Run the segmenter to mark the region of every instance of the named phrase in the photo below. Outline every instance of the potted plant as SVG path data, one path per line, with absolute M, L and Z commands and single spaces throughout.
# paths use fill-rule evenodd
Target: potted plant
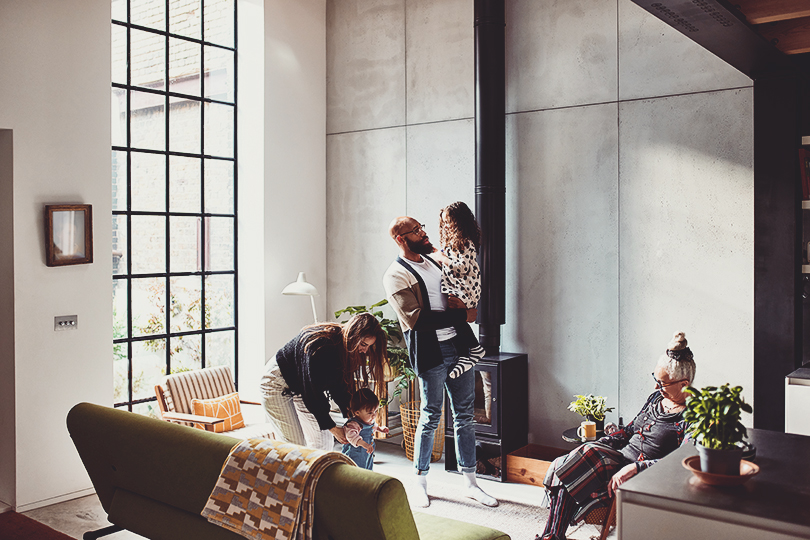
M 730 475 L 739 475 L 743 448 L 738 445 L 747 435 L 747 430 L 740 420 L 741 412 L 752 413 L 752 407 L 744 401 L 741 395 L 743 388 L 739 386 L 731 387 L 727 383 L 720 387 L 708 386 L 698 390 L 690 387 L 685 390 L 689 395 L 683 417 L 690 425 L 687 431 L 695 441 L 700 458 L 701 470 L 708 473 Z
M 606 397 L 602 396 L 596 396 L 590 394 L 586 395 L 574 395 L 576 399 L 569 404 L 568 409 L 584 417 L 588 420 L 596 423 L 597 432 L 604 432 L 604 426 L 605 414 L 614 410 L 614 408 L 606 406 Z

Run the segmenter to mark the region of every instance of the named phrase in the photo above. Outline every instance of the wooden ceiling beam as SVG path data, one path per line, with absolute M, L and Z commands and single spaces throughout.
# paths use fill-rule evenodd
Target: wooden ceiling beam
M 810 17 L 810 1 L 806 0 L 729 0 L 731 4 L 736 6 L 744 15 L 747 21 L 752 25 L 795 19 L 805 17 Z
M 810 52 L 810 16 L 798 19 L 787 20 L 771 23 L 756 26 L 757 32 L 764 38 L 770 42 L 778 49 L 786 54 L 798 54 Z

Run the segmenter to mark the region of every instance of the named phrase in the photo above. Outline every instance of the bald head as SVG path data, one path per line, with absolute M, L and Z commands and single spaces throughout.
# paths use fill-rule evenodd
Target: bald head
M 391 223 L 389 227 L 389 232 L 390 236 L 394 239 L 405 231 L 413 229 L 414 225 L 412 224 L 418 224 L 413 218 L 406 216 L 401 216 L 394 219 Z

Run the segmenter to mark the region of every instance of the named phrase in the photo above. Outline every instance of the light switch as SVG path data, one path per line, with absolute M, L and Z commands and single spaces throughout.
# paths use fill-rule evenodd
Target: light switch
M 68 316 L 58 316 L 54 318 L 54 331 L 74 330 L 78 328 L 78 315 L 70 315 Z

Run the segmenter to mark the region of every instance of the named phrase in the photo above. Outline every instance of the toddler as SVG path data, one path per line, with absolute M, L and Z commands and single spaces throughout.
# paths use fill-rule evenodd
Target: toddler
M 378 427 L 375 421 L 379 406 L 379 398 L 368 388 L 361 388 L 350 398 L 349 409 L 353 417 L 344 424 L 345 435 L 349 442 L 343 445 L 342 452 L 353 460 L 358 466 L 369 470 L 373 469 L 373 454 L 375 447 L 373 436 L 375 432 L 388 433 L 389 429 L 385 427 Z
M 477 259 L 477 249 L 480 245 L 481 232 L 473 214 L 464 202 L 459 201 L 451 204 L 440 211 L 440 243 L 443 254 L 436 257 L 442 264 L 442 277 L 441 292 L 459 298 L 468 309 L 476 308 L 481 297 L 481 277 Z M 471 368 L 485 355 L 485 351 L 481 346 L 471 330 L 459 335 L 460 341 L 465 349 L 459 352 L 459 361 L 449 374 L 450 378 L 456 378 Z

